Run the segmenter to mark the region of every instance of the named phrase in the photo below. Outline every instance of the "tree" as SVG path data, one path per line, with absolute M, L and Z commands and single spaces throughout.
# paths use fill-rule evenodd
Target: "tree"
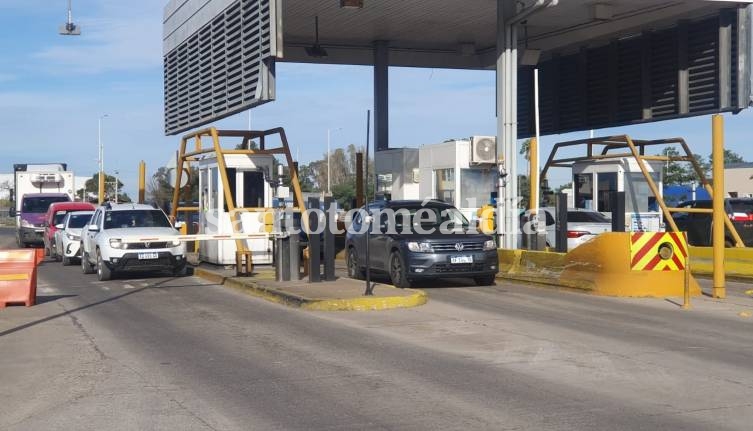
M 724 148 L 724 165 L 726 166 L 731 164 L 740 163 L 744 163 L 745 161 L 742 156 L 731 150 Z M 709 156 L 709 161 L 713 163 L 713 154 Z
M 174 188 L 169 181 L 169 172 L 168 168 L 163 166 L 158 168 L 158 169 L 152 176 L 147 185 L 147 189 L 148 199 L 163 209 L 167 209 L 172 201 Z
M 662 171 L 663 171 L 664 185 L 666 186 L 687 184 L 697 179 L 695 173 L 689 165 L 685 162 L 671 161 L 667 161 L 664 165 Z M 662 150 L 661 154 L 668 157 L 680 157 L 680 152 L 674 147 L 667 146 Z
M 84 201 L 97 202 L 99 190 L 99 173 L 97 172 L 90 178 L 85 181 L 84 188 L 76 190 L 76 196 L 84 195 Z M 110 200 L 114 199 L 115 193 L 115 189 L 116 177 L 105 173 L 105 185 L 104 196 L 105 200 Z M 118 178 L 117 182 L 118 186 L 118 195 L 119 201 L 126 202 L 130 202 L 130 198 L 126 194 L 121 192 L 123 184 Z M 125 199 L 121 198 L 125 195 Z

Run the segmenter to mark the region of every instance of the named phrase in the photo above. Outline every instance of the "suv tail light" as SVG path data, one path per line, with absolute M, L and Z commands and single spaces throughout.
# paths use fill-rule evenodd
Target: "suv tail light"
M 585 235 L 589 235 L 592 233 L 585 231 L 568 231 L 567 234 L 567 238 L 578 238 Z
M 733 221 L 741 222 L 753 220 L 753 214 L 748 214 L 740 212 L 735 212 L 731 214 L 730 215 L 730 219 Z

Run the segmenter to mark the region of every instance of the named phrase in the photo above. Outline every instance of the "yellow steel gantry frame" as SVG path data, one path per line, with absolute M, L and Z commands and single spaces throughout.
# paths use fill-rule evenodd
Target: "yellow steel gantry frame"
M 176 179 L 171 209 L 171 219 L 176 221 L 178 212 L 198 212 L 200 207 L 179 207 L 181 190 L 180 186 L 184 169 L 189 172 L 190 162 L 199 162 L 197 156 L 210 153 L 215 154 L 224 191 L 224 195 L 230 215 L 234 233 L 241 233 L 241 213 L 246 212 L 269 212 L 275 208 L 253 207 L 236 207 L 234 197 L 231 192 L 227 175 L 225 156 L 229 154 L 252 155 L 283 155 L 289 169 L 295 200 L 295 208 L 301 211 L 305 208 L 297 171 L 289 147 L 284 128 L 276 128 L 260 131 L 228 130 L 218 130 L 213 127 L 209 127 L 183 136 L 177 158 Z M 220 143 L 220 137 L 228 137 L 243 138 L 242 147 L 248 149 L 223 149 Z M 274 148 L 266 148 L 267 137 L 278 135 L 282 146 Z M 244 240 L 236 239 L 237 251 L 246 252 Z M 259 139 L 259 149 L 255 150 L 249 148 L 252 139 Z M 211 138 L 212 145 L 204 148 L 202 138 Z M 194 143 L 194 151 L 187 152 L 186 147 L 192 139 Z M 306 224 L 306 220 L 301 221 Z
M 648 160 L 657 161 L 679 161 L 690 162 L 702 185 L 713 199 L 714 191 L 700 166 L 683 138 L 674 138 L 654 140 L 633 140 L 627 135 L 619 135 L 615 136 L 592 138 L 556 143 L 541 173 L 541 178 L 545 178 L 550 167 L 572 167 L 573 163 L 580 161 L 585 161 L 626 158 L 631 157 L 636 159 L 641 170 L 664 215 L 666 221 L 674 232 L 679 232 L 678 228 L 671 215 L 673 212 L 703 213 L 711 214 L 724 220 L 724 224 L 731 233 L 737 247 L 745 247 L 743 242 L 732 222 L 722 209 L 721 214 L 717 216 L 712 208 L 673 208 L 666 205 L 660 192 L 643 162 Z M 685 156 L 646 155 L 645 151 L 647 147 L 657 145 L 680 145 L 685 153 Z M 587 156 L 561 158 L 555 158 L 557 151 L 563 148 L 586 145 L 587 149 Z M 622 149 L 630 152 L 610 153 L 612 151 Z M 597 149 L 601 149 L 600 154 Z

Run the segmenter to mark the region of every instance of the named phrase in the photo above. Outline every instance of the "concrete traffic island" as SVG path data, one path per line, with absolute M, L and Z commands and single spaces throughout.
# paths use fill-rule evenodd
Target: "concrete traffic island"
M 338 277 L 336 281 L 316 283 L 310 283 L 306 280 L 279 282 L 275 280 L 274 270 L 270 268 L 256 267 L 252 277 L 236 277 L 233 270 L 227 270 L 221 267 L 202 265 L 194 268 L 194 275 L 215 283 L 280 304 L 309 310 L 326 311 L 372 311 L 415 307 L 425 304 L 428 298 L 424 291 L 413 289 L 399 289 L 387 284 L 376 283 L 371 296 L 364 296 L 365 282 L 344 277 Z

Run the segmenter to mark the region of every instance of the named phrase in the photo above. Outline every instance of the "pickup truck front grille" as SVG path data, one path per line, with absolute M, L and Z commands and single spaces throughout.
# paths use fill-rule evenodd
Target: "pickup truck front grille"
M 450 252 L 483 251 L 483 242 L 468 242 L 458 241 L 456 242 L 452 242 L 432 243 L 432 247 L 435 252 Z M 462 249 L 458 250 L 457 244 L 462 244 Z
M 131 250 L 146 249 L 160 249 L 168 247 L 167 242 L 148 242 L 144 243 L 127 243 L 127 249 Z

